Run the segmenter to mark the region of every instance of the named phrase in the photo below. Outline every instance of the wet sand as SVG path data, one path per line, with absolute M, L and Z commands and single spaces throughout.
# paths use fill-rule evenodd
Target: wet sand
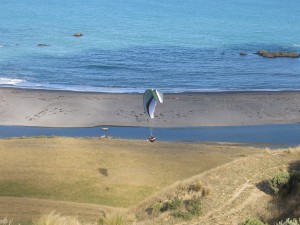
M 214 93 L 198 93 L 164 94 L 164 104 L 158 104 L 156 108 L 155 118 L 150 121 L 144 112 L 143 105 L 143 98 L 142 94 L 122 94 L 94 93 L 59 91 L 31 90 L 7 88 L 0 88 L 0 125 L 17 125 L 32 126 L 55 127 L 89 127 L 105 125 L 118 126 L 147 126 L 151 125 L 157 127 L 179 127 L 202 126 L 221 126 L 244 125 L 271 124 L 296 123 L 300 122 L 300 92 L 236 92 Z

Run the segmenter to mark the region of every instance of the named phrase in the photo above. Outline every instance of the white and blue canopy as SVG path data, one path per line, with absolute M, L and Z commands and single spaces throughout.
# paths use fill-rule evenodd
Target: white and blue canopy
M 159 91 L 155 89 L 149 89 L 145 91 L 144 96 L 144 109 L 145 111 L 149 116 L 152 120 L 154 117 L 155 108 L 157 103 L 158 102 L 163 103 L 163 94 Z

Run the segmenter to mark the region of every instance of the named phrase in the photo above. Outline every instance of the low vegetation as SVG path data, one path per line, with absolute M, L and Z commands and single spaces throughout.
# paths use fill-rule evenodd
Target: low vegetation
M 210 195 L 211 190 L 203 185 L 203 184 L 200 180 L 196 179 L 185 183 L 181 183 L 173 188 L 172 186 L 170 190 L 166 190 L 166 194 L 162 194 L 158 197 L 155 197 L 147 203 L 148 207 L 142 206 L 137 210 L 136 219 L 141 220 L 149 219 L 157 222 L 157 219 L 168 218 L 167 221 L 176 220 L 191 220 L 200 216 L 201 214 L 201 208 L 202 200 Z
M 239 225 L 267 225 L 267 223 L 264 223 L 260 220 L 255 218 L 252 218 L 248 219 L 244 222 Z
M 122 215 L 120 214 L 115 214 L 110 216 L 106 216 L 105 214 L 99 219 L 98 224 L 99 225 L 122 225 L 129 224 L 128 220 Z
M 295 211 L 299 210 L 299 206 L 300 206 L 299 202 L 295 204 L 289 200 L 299 201 L 300 191 L 300 165 L 297 165 L 295 169 L 290 168 L 290 170 L 282 171 L 278 173 L 273 177 L 268 182 L 270 189 L 272 196 L 273 194 L 274 200 L 271 202 L 275 205 L 279 205 L 279 206 L 283 205 L 285 213 L 283 215 L 279 215 L 279 217 L 285 217 L 286 212 Z M 277 222 L 269 223 L 265 223 L 258 219 L 254 218 L 252 219 L 248 219 L 240 225 L 266 225 L 270 224 L 281 225 L 300 225 L 300 219 L 295 219 L 297 218 L 292 219 L 288 218 L 284 220 Z M 291 150 L 287 152 L 291 155 Z
M 288 194 L 294 191 L 299 187 L 300 181 L 300 172 L 294 172 L 290 173 L 286 171 L 285 171 L 283 172 L 282 172 L 273 177 L 270 182 L 270 187 L 273 195 L 279 197 L 279 196 L 283 197 Z
M 274 177 L 272 178 L 270 182 L 270 186 L 272 193 L 272 194 L 276 196 L 285 194 L 289 191 L 290 187 L 290 183 L 291 177 L 289 172 L 285 171 L 278 174 Z
M 151 213 L 154 217 L 158 216 L 162 213 L 167 213 L 173 217 L 185 220 L 189 220 L 193 218 L 195 216 L 199 216 L 201 211 L 201 198 L 199 197 L 193 197 L 190 199 L 182 200 L 184 199 L 176 197 L 174 198 L 169 200 L 161 204 L 157 203 L 151 208 L 150 209 Z
M 288 218 L 286 220 L 275 223 L 275 225 L 300 225 L 300 219 L 294 219 L 296 218 L 292 219 Z M 244 222 L 239 225 L 268 225 L 268 223 L 265 223 L 260 220 L 255 218 L 250 218 L 252 219 L 248 219 Z
M 281 221 L 275 224 L 278 225 L 300 225 L 300 218 L 298 219 L 292 219 L 288 218 L 284 221 Z

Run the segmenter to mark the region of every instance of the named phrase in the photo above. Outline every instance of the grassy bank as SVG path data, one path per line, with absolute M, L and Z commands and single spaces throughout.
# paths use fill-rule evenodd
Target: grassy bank
M 101 205 L 118 208 L 127 208 L 132 207 L 163 188 L 172 184 L 177 181 L 183 180 L 236 159 L 258 153 L 260 150 L 232 145 L 192 144 L 168 143 L 151 143 L 144 141 L 114 140 L 107 139 L 65 138 L 57 137 L 53 138 L 28 138 L 6 139 L 0 140 L 0 196 L 6 196 L 18 197 L 21 199 L 3 198 L 0 202 L 0 216 L 7 216 L 8 214 L 17 218 L 25 217 L 29 219 L 31 215 L 37 215 L 52 208 L 59 208 L 70 214 L 83 214 L 82 207 L 69 205 L 64 209 L 61 202 L 72 202 Z M 56 200 L 51 202 L 51 208 L 44 202 L 38 206 L 38 202 L 32 203 L 28 199 Z M 100 207 L 96 207 L 95 218 L 101 212 Z M 26 208 L 26 200 L 30 206 Z

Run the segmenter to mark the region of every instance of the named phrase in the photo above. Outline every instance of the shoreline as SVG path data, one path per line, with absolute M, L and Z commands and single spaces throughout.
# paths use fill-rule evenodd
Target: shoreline
M 167 92 L 163 92 L 164 94 L 169 95 L 193 94 L 197 95 L 198 94 L 228 94 L 233 93 L 231 94 L 247 93 L 251 94 L 252 93 L 295 93 L 299 92 L 300 94 L 300 89 L 261 89 L 239 90 L 212 90 L 206 89 L 208 90 L 196 91 L 189 91 Z M 142 94 L 145 92 L 112 92 L 106 91 L 83 90 L 61 89 L 36 88 L 22 87 L 23 86 L 17 87 L 18 86 L 13 87 L 7 86 L 0 86 L 0 90 L 3 89 L 13 90 L 18 91 L 18 90 L 29 91 L 35 91 L 40 92 L 38 91 L 47 92 L 58 92 L 75 93 L 96 94 L 118 94 L 122 95 L 133 94 Z M 143 89 L 146 90 L 148 89 Z
M 300 122 L 300 91 L 257 91 L 202 92 L 168 93 L 164 94 L 164 104 L 157 104 L 154 120 L 150 120 L 144 112 L 143 105 L 143 94 L 137 93 L 111 93 L 83 92 L 55 90 L 25 89 L 0 87 L 0 125 L 32 126 L 45 127 L 85 127 L 110 126 L 148 127 L 148 126 L 169 128 L 184 127 L 218 126 L 258 125 L 267 124 L 287 124 Z

